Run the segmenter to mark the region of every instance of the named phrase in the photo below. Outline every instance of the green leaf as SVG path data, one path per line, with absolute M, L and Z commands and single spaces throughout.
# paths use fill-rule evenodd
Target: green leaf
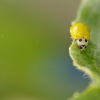
M 89 44 L 88 45 L 86 49 L 81 51 L 78 46 L 77 46 L 75 41 L 72 42 L 72 44 L 69 49 L 69 52 L 74 64 L 77 68 L 78 69 L 84 72 L 88 75 L 91 80 L 91 82 L 89 86 L 81 93 L 79 94 L 80 93 L 75 93 L 72 98 L 68 99 L 71 100 L 100 100 L 100 0 L 82 0 L 81 4 L 80 5 L 77 17 L 75 21 L 72 22 L 75 23 L 79 22 L 85 24 L 90 30 L 91 31 Z M 79 84 L 81 84 L 80 82 Z

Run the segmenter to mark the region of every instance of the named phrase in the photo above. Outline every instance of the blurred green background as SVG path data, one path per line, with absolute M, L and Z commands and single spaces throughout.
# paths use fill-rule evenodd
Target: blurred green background
M 83 77 L 83 73 L 79 71 L 72 66 L 72 61 L 70 57 L 69 56 L 68 49 L 71 44 L 71 41 L 69 31 L 70 23 L 75 19 L 77 10 L 79 6 L 80 0 L 0 0 L 0 100 L 65 100 L 69 98 L 76 90 L 76 92 L 80 92 L 88 85 L 89 81 L 88 79 Z

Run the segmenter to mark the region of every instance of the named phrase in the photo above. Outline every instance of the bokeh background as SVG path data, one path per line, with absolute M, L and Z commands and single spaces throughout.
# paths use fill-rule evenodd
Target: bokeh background
M 69 31 L 70 24 L 76 17 L 76 13 L 80 3 L 80 0 L 0 0 L 0 100 L 66 100 L 72 96 L 74 92 L 81 92 L 89 83 L 89 79 L 83 77 L 83 73 L 79 71 L 74 67 L 73 67 L 71 58 L 69 56 L 68 49 L 71 44 L 71 41 Z

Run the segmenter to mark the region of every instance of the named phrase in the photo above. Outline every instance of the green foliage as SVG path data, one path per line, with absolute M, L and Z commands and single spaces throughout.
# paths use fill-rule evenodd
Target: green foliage
M 90 77 L 91 81 L 90 85 L 89 85 L 85 91 L 80 94 L 79 93 L 75 93 L 73 97 L 69 100 L 100 100 L 100 0 L 83 0 L 79 8 L 78 14 L 76 20 L 72 23 L 76 23 L 79 22 L 85 24 L 90 29 L 91 33 L 89 44 L 86 49 L 86 50 L 81 51 L 74 41 L 73 42 L 69 49 L 69 52 L 75 66 L 77 66 L 78 69 L 84 72 Z M 81 84 L 80 82 L 79 84 Z

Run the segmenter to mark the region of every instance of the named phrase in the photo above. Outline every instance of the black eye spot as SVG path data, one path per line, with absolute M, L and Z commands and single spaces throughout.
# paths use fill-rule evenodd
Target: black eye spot
M 80 43 L 82 40 L 83 39 L 79 39 Z
M 86 38 L 85 41 L 86 42 L 87 42 Z
M 82 45 L 81 47 L 80 45 L 80 49 L 83 49 Z

